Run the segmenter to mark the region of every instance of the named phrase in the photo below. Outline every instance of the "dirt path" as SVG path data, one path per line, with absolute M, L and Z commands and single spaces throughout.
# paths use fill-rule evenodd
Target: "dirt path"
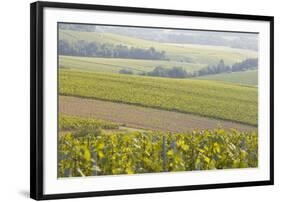
M 59 96 L 59 112 L 69 115 L 85 117 L 89 117 L 112 121 L 114 122 L 125 123 L 129 127 L 156 130 L 178 132 L 183 132 L 188 130 L 199 129 L 209 129 L 216 128 L 220 126 L 226 129 L 232 128 L 236 128 L 240 130 L 246 131 L 256 129 L 255 127 L 243 124 L 207 118 L 194 115 L 162 110 L 143 107 L 118 103 L 89 99 L 80 98 L 68 96 Z

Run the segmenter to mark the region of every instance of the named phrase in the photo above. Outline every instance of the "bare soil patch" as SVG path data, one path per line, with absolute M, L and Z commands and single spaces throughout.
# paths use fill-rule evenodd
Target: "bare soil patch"
M 59 96 L 59 112 L 67 115 L 96 118 L 126 124 L 127 127 L 143 129 L 157 130 L 161 131 L 182 132 L 198 129 L 212 129 L 220 127 L 226 129 L 236 128 L 241 131 L 245 131 L 256 130 L 257 128 L 249 125 L 232 122 L 197 116 L 195 115 L 163 110 L 149 108 L 125 104 L 89 99 L 67 96 Z

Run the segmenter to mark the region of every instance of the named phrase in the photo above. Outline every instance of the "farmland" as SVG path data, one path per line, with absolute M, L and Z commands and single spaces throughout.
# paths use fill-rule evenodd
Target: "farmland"
M 106 128 L 112 128 L 112 123 L 108 123 L 106 127 L 106 123 L 88 119 L 82 119 L 79 121 L 80 125 L 88 126 L 79 130 L 76 123 L 79 118 L 65 116 L 61 116 L 59 125 L 63 128 L 67 128 L 71 127 L 73 131 L 59 135 L 59 151 L 58 155 L 59 159 L 58 174 L 59 177 L 71 177 L 86 176 L 109 175 L 159 172 L 203 170 L 239 168 L 255 168 L 258 164 L 258 141 L 256 132 L 240 132 L 236 130 L 226 131 L 222 129 L 205 130 L 203 131 L 197 130 L 187 133 L 169 133 L 146 131 L 118 131 L 106 132 Z M 117 125 L 114 125 L 115 130 Z
M 209 80 L 234 83 L 245 85 L 248 85 L 257 86 L 258 82 L 258 70 L 250 70 L 248 71 L 238 72 L 226 73 L 222 74 L 210 75 L 206 76 L 198 77 L 195 79 L 204 80 Z
M 58 46 L 58 177 L 72 177 L 182 171 L 245 168 L 258 168 L 258 71 L 259 67 L 258 48 L 258 35 L 253 34 L 188 30 L 137 28 L 82 24 L 59 23 Z
M 110 129 L 118 129 L 120 125 L 116 123 L 111 122 L 98 119 L 90 119 L 72 116 L 67 116 L 63 114 L 59 114 L 59 127 L 60 131 L 66 131 L 64 130 L 70 131 L 74 130 L 79 130 L 82 128 L 86 129 L 85 128 L 89 129 L 93 128 Z
M 185 113 L 156 109 L 120 103 L 111 102 L 99 100 L 75 97 L 67 96 L 59 96 L 59 112 L 66 115 L 88 118 L 100 119 L 100 125 L 103 125 L 101 120 L 108 120 L 106 122 L 121 123 L 125 125 L 122 125 L 130 128 L 147 129 L 157 131 L 183 132 L 190 131 L 194 129 L 211 129 L 219 127 L 229 130 L 234 128 L 240 131 L 248 131 L 255 130 L 255 127 L 244 124 L 227 121 L 218 120 Z M 85 128 L 84 127 L 91 123 L 81 124 L 80 120 L 73 119 L 72 123 L 77 122 L 77 127 Z
M 257 89 L 243 86 L 227 84 L 209 81 L 204 81 L 160 78 L 144 77 L 130 75 L 110 74 L 82 72 L 67 70 L 60 70 L 59 93 L 63 95 L 98 99 L 137 105 L 168 110 L 195 114 L 208 117 L 234 121 L 248 124 L 257 125 Z
M 165 51 L 167 56 L 170 60 L 177 61 L 189 61 L 190 63 L 201 64 L 213 64 L 218 63 L 219 60 L 223 59 L 226 64 L 232 64 L 236 62 L 239 62 L 248 58 L 257 58 L 257 52 L 243 49 L 238 49 L 226 47 L 218 46 L 195 45 L 193 44 L 180 44 L 162 43 L 154 41 L 147 40 L 121 35 L 110 33 L 85 32 L 69 30 L 60 30 L 59 39 L 65 40 L 71 42 L 69 43 L 74 43 L 82 39 L 87 42 L 93 42 L 102 44 L 106 43 L 116 45 L 122 44 L 131 47 L 135 47 L 147 49 L 153 47 L 157 50 L 161 51 Z
M 160 66 L 166 68 L 181 67 L 188 72 L 193 72 L 194 70 L 198 70 L 207 65 L 205 64 L 199 64 L 183 62 L 172 61 L 162 60 L 142 60 L 132 59 L 110 58 L 84 57 L 63 56 L 59 56 L 59 63 L 61 68 L 66 68 L 76 70 L 93 71 L 98 72 L 102 72 L 117 73 L 123 69 L 131 70 L 133 73 L 137 74 L 145 72 L 152 71 L 155 67 Z

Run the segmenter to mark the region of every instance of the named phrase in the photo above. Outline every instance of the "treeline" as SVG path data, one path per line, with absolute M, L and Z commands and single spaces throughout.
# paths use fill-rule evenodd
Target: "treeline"
M 223 60 L 219 60 L 221 61 L 216 65 L 212 65 L 194 72 L 190 75 L 190 77 L 201 76 L 213 74 L 226 73 L 233 72 L 244 71 L 248 70 L 255 69 L 258 67 L 258 59 L 256 58 L 250 58 L 238 63 L 233 64 L 232 66 L 226 65 L 225 64 Z
M 178 78 L 186 78 L 188 77 L 188 73 L 181 67 L 164 68 L 160 66 L 158 66 L 153 70 L 151 71 L 146 73 L 147 76 L 154 76 L 161 77 Z
M 225 64 L 223 60 L 220 60 L 218 64 L 214 65 L 211 65 L 205 68 L 203 68 L 199 70 L 192 73 L 191 73 L 190 77 L 201 76 L 212 74 L 216 74 L 228 72 L 232 72 L 232 68 L 231 66 L 225 65 Z
M 137 75 L 146 76 L 164 77 L 171 78 L 186 78 L 188 77 L 188 73 L 181 67 L 179 67 L 165 68 L 161 66 L 157 66 L 156 68 L 149 72 L 142 72 L 139 74 Z M 122 69 L 118 72 L 121 74 L 128 74 L 132 75 L 135 73 L 130 69 Z
M 249 58 L 251 59 L 247 59 L 239 63 L 236 63 L 232 65 L 232 70 L 233 72 L 238 71 L 242 71 L 252 69 L 256 69 L 258 66 L 258 59 L 256 58 Z
M 205 68 L 203 68 L 197 71 L 191 72 L 187 72 L 181 67 L 163 68 L 165 67 L 160 66 L 154 67 L 156 68 L 149 72 L 144 72 L 139 75 L 152 76 L 160 77 L 177 78 L 189 78 L 208 75 L 224 73 L 229 73 L 233 72 L 250 70 L 255 69 L 258 67 L 258 61 L 257 57 L 252 59 L 247 59 L 241 62 L 233 64 L 232 66 L 226 65 L 225 64 L 223 60 L 220 60 L 218 64 L 215 65 L 211 65 Z M 133 74 L 133 71 L 124 69 L 119 71 L 119 73 L 126 74 Z
M 125 45 L 118 44 L 120 45 L 115 45 L 107 43 L 100 44 L 100 43 L 93 42 L 89 42 L 82 40 L 77 41 L 72 43 L 65 40 L 59 40 L 59 55 L 79 56 L 96 57 L 119 58 L 141 59 L 162 60 L 166 60 L 165 51 L 158 51 L 153 47 L 148 48 L 150 49 L 145 49 L 125 46 Z

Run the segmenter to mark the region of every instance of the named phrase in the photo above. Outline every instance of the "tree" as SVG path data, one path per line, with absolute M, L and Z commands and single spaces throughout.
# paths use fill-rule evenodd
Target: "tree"
M 187 78 L 188 75 L 186 71 L 181 67 L 165 68 L 162 67 L 162 66 L 158 66 L 151 71 L 146 74 L 149 76 L 165 77 L 174 78 Z
M 251 69 L 256 69 L 258 66 L 258 59 L 256 58 L 251 58 L 247 59 L 239 63 L 237 63 L 233 64 L 232 69 L 233 72 L 238 71 L 243 71 Z
M 186 78 L 187 76 L 187 74 L 185 70 L 181 67 L 174 67 L 168 71 L 168 73 L 169 77 L 176 78 Z
M 133 74 L 133 71 L 128 69 L 123 69 L 118 72 L 121 74 Z

